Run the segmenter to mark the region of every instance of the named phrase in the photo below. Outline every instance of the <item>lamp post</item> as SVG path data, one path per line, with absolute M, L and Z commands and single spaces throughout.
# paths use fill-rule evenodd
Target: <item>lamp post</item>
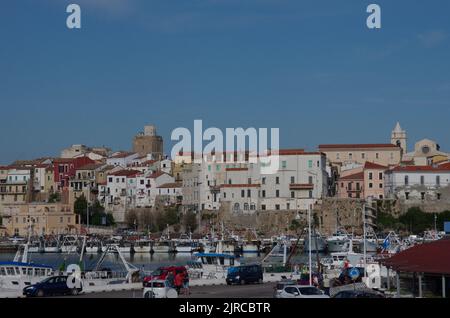
M 311 286 L 312 284 L 312 246 L 311 223 L 311 207 L 309 204 L 308 209 L 308 233 L 309 241 L 308 239 L 309 244 L 308 249 L 309 247 L 309 282 Z

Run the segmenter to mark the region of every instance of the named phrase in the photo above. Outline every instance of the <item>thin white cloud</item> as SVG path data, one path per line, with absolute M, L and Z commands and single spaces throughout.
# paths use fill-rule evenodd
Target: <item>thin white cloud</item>
M 448 36 L 446 32 L 439 30 L 432 30 L 434 31 L 430 31 L 423 33 L 419 34 L 418 37 L 419 40 L 422 45 L 427 48 L 431 48 L 439 46 L 447 40 Z

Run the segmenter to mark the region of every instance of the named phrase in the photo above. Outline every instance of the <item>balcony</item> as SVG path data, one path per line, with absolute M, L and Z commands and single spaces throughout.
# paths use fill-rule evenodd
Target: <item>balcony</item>
M 313 190 L 314 188 L 314 184 L 307 183 L 309 184 L 290 184 L 289 187 L 291 191 L 306 190 Z

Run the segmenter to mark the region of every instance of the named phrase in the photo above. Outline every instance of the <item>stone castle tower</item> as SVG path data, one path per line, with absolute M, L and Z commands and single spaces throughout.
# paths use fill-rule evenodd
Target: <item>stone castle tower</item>
M 407 153 L 407 135 L 406 131 L 402 129 L 399 122 L 398 121 L 391 135 L 391 142 L 392 144 L 400 146 L 402 150 L 403 154 Z
M 133 142 L 133 152 L 138 153 L 143 156 L 151 155 L 155 160 L 159 160 L 163 158 L 163 138 L 157 135 L 156 128 L 154 125 L 148 125 L 144 127 L 144 131 L 134 137 Z

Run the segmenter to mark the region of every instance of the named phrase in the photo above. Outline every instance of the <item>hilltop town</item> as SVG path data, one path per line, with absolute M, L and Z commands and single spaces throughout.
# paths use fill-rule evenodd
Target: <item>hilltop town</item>
M 275 174 L 261 175 L 261 163 L 250 162 L 248 152 L 231 152 L 215 153 L 199 163 L 193 160 L 195 154 L 182 152 L 173 158 L 165 155 L 163 138 L 157 134 L 156 127 L 149 125 L 132 139 L 132 151 L 114 151 L 108 148 L 75 145 L 63 150 L 58 158 L 44 158 L 16 161 L 0 168 L 0 212 L 1 220 L 0 235 L 5 236 L 26 236 L 31 227 L 34 235 L 75 234 L 111 229 L 126 228 L 155 233 L 168 230 L 174 233 L 208 233 L 210 229 L 224 224 L 229 231 L 251 230 L 267 236 L 298 231 L 304 226 L 308 210 L 313 211 L 316 228 L 322 233 L 331 234 L 338 226 L 360 232 L 363 217 L 360 211 L 364 204 L 373 206 L 372 212 L 366 214 L 366 222 L 375 230 L 386 230 L 395 225 L 397 230 L 415 232 L 411 226 L 401 226 L 400 218 L 412 209 L 436 218 L 442 212 L 450 209 L 450 154 L 441 150 L 437 142 L 426 139 L 417 141 L 413 149 L 408 149 L 407 132 L 397 123 L 391 134 L 391 139 L 377 144 L 322 144 L 310 151 L 302 149 L 279 149 L 280 168 Z

